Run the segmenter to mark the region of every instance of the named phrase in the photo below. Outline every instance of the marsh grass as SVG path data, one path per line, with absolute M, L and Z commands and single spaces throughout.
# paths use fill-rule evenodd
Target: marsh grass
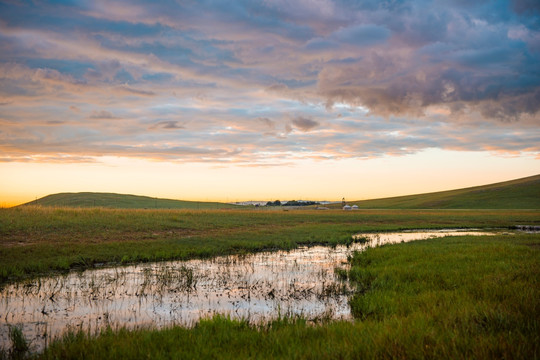
M 303 210 L 283 212 L 278 211 L 238 210 L 148 210 L 91 208 L 54 208 L 27 206 L 0 210 L 0 285 L 30 277 L 68 271 L 72 269 L 84 269 L 105 264 L 112 265 L 179 259 L 202 258 L 220 255 L 247 253 L 266 250 L 291 249 L 303 245 L 329 245 L 346 244 L 354 241 L 350 236 L 359 232 L 426 228 L 473 227 L 509 227 L 522 223 L 538 224 L 538 211 L 530 210 L 445 210 L 365 210 L 352 212 Z
M 221 316 L 201 321 L 193 328 L 173 327 L 165 329 L 104 330 L 98 336 L 82 332 L 70 333 L 52 343 L 40 357 L 45 359 L 64 358 L 134 359 L 141 358 L 218 358 L 222 359 L 245 358 L 332 359 L 343 358 L 398 359 L 403 358 L 426 359 L 442 358 L 447 359 L 473 358 L 478 359 L 537 359 L 540 351 L 540 263 L 540 240 L 538 235 L 523 235 L 514 236 L 453 237 L 377 247 L 351 257 L 352 268 L 342 277 L 347 277 L 355 288 L 355 293 L 350 298 L 350 305 L 357 319 L 352 322 L 323 320 L 314 323 L 303 318 L 282 316 L 265 324 L 252 324 L 245 320 L 234 320 Z
M 27 357 L 30 347 L 29 343 L 24 336 L 22 330 L 19 326 L 11 325 L 9 327 L 9 338 L 11 342 L 11 348 L 0 348 L 0 359 L 23 359 Z
M 143 272 L 144 276 L 143 282 L 139 291 L 140 294 L 145 294 L 145 290 L 147 287 L 156 291 L 162 292 L 165 291 L 172 291 L 191 292 L 196 290 L 198 279 L 193 269 L 186 266 L 177 267 L 168 265 L 161 265 L 154 269 L 150 268 L 145 268 Z

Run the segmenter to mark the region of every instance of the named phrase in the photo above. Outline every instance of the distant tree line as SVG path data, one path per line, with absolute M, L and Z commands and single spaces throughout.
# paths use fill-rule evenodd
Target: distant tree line
M 266 203 L 266 206 L 305 206 L 314 205 L 318 205 L 321 203 L 314 201 L 299 201 L 295 200 L 287 201 L 286 203 L 282 203 L 279 199 L 274 201 L 270 201 Z

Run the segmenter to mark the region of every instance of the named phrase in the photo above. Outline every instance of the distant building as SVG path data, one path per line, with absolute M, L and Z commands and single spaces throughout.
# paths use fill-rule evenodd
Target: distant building
M 353 205 L 352 208 L 352 210 L 358 210 L 359 209 L 357 205 Z
M 343 210 L 351 210 L 352 209 L 350 205 L 345 205 L 344 207 L 343 205 Z

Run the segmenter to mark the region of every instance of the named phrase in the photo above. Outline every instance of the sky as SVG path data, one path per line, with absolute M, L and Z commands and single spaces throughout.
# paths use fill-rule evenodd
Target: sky
M 126 193 L 187 200 L 237 201 L 282 199 L 356 200 L 446 190 L 519 178 L 540 173 L 540 2 L 533 0 L 502 1 L 353 0 L 236 0 L 88 1 L 2 0 L 0 4 L 0 206 L 10 206 L 57 192 L 96 191 Z

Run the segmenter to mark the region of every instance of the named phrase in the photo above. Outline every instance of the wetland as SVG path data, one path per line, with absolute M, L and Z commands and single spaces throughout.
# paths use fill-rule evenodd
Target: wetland
M 348 261 L 355 252 L 362 251 L 369 247 L 449 236 L 468 236 L 495 235 L 490 232 L 475 230 L 445 229 L 434 231 L 410 231 L 356 234 L 352 244 L 331 247 L 319 246 L 303 247 L 291 250 L 238 255 L 220 256 L 214 258 L 152 263 L 72 272 L 61 276 L 40 278 L 10 285 L 0 291 L 0 340 L 6 348 L 9 342 L 9 327 L 14 325 L 20 328 L 26 339 L 31 341 L 33 351 L 43 350 L 47 344 L 67 331 L 98 332 L 108 327 L 118 328 L 157 327 L 176 325 L 191 327 L 202 319 L 218 315 L 236 319 L 244 319 L 253 324 L 265 323 L 280 317 L 302 317 L 312 322 L 327 320 L 352 320 L 348 297 L 353 292 L 350 284 L 339 277 L 335 270 L 347 271 Z
M 511 231 L 518 225 L 538 226 L 538 210 L 425 210 L 297 211 L 223 210 L 219 211 L 86 209 L 29 207 L 0 210 L 0 316 L 1 358 L 33 356 L 43 358 L 164 358 L 239 357 L 292 358 L 366 357 L 385 358 L 426 356 L 491 358 L 502 357 L 529 358 L 538 351 L 538 321 L 539 235 Z M 418 228 L 449 237 L 435 239 Z M 479 237 L 466 233 L 473 228 Z M 440 229 L 455 229 L 456 234 Z

